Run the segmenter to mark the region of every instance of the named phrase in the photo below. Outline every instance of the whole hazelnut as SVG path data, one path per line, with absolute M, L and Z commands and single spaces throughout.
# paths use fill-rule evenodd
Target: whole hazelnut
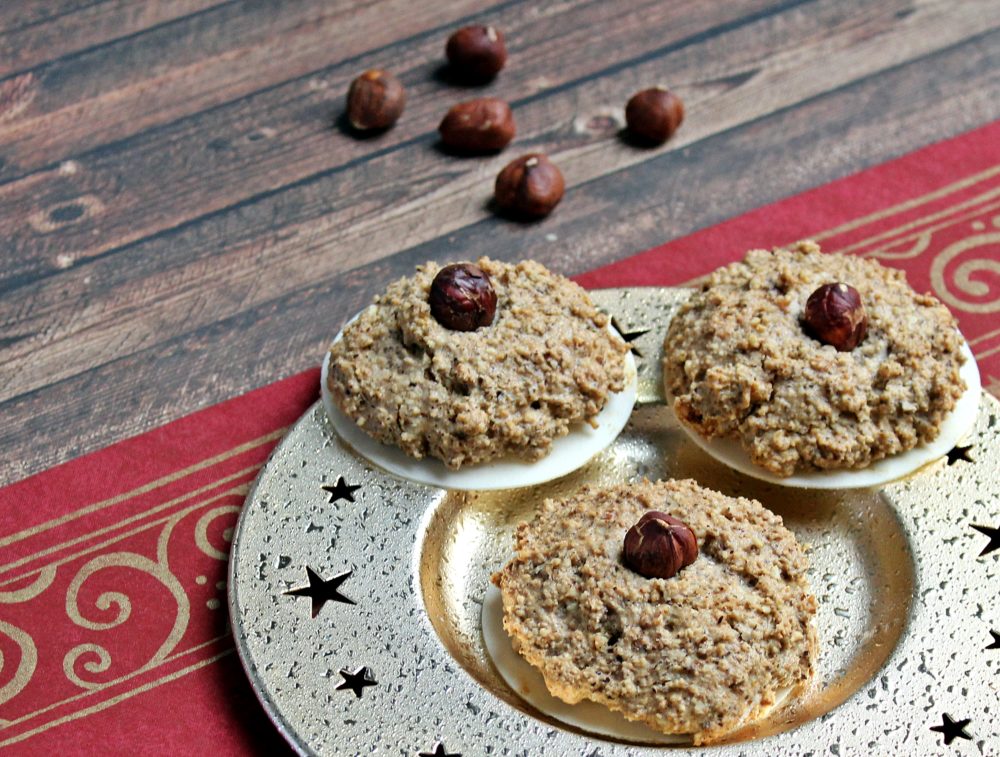
M 365 72 L 352 81 L 347 98 L 347 113 L 349 121 L 354 128 L 360 130 L 384 129 L 393 125 L 403 112 L 406 100 L 405 89 L 397 77 L 386 71 L 374 69 Z
M 559 168 L 544 155 L 536 153 L 521 156 L 510 163 L 498 174 L 495 185 L 495 199 L 498 206 L 502 209 L 513 214 L 533 218 L 540 218 L 549 214 L 562 199 L 565 187 L 564 179 Z
M 439 126 L 439 131 L 442 142 L 448 147 L 458 152 L 471 153 L 497 152 L 509 143 L 515 134 L 516 129 L 510 106 L 505 102 L 496 98 L 481 98 L 456 104 L 447 113 Z
M 492 324 L 495 315 L 497 298 L 489 275 L 473 263 L 459 263 L 443 267 L 436 275 L 431 284 L 429 302 L 432 314 L 441 325 L 451 330 L 467 332 Z
M 626 122 L 630 133 L 639 140 L 655 145 L 662 144 L 673 134 L 684 119 L 684 105 L 679 97 L 663 87 L 657 87 L 637 92 L 627 103 L 625 112 Z
M 449 37 L 446 47 L 446 55 L 454 74 L 459 78 L 473 82 L 483 82 L 491 80 L 505 65 L 507 57 L 503 34 L 495 27 L 478 25 L 461 28 Z
M 627 531 L 624 541 L 623 558 L 627 567 L 647 578 L 671 578 L 683 568 L 693 563 L 699 554 L 696 536 L 692 530 L 680 520 L 660 511 L 649 511 L 642 516 L 638 522 Z
M 838 282 L 822 285 L 811 294 L 806 303 L 803 320 L 807 332 L 822 343 L 833 346 L 839 351 L 850 351 L 859 345 L 866 335 L 868 323 L 867 315 L 859 293 L 853 286 Z

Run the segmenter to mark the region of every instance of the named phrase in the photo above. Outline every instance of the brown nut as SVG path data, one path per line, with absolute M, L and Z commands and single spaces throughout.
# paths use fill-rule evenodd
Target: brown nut
M 811 294 L 806 303 L 803 320 L 807 333 L 826 345 L 831 345 L 839 351 L 850 351 L 859 345 L 866 335 L 868 323 L 867 315 L 859 293 L 853 286 L 842 283 L 823 284 Z
M 481 98 L 456 104 L 448 112 L 439 126 L 440 137 L 445 146 L 457 152 L 470 153 L 481 153 L 499 151 L 509 143 L 516 133 L 515 124 L 509 105 L 498 98 Z
M 507 57 L 503 34 L 493 26 L 469 26 L 458 30 L 449 37 L 446 47 L 446 55 L 454 75 L 458 78 L 472 82 L 483 82 L 491 80 L 505 65 Z
M 642 516 L 638 522 L 627 531 L 624 541 L 623 558 L 627 567 L 647 578 L 671 578 L 684 567 L 694 562 L 698 555 L 698 544 L 694 532 L 680 520 L 660 511 L 649 511 Z
M 347 96 L 347 113 L 349 121 L 354 128 L 360 130 L 384 129 L 393 125 L 403 112 L 406 100 L 405 89 L 397 77 L 386 71 L 374 69 L 365 72 L 352 82 Z
M 511 162 L 498 174 L 495 185 L 495 199 L 498 207 L 512 214 L 533 218 L 540 218 L 549 214 L 563 197 L 565 186 L 561 170 L 544 155 L 536 153 L 522 156 Z
M 666 141 L 680 125 L 684 117 L 684 106 L 680 98 L 663 87 L 657 87 L 637 92 L 627 103 L 625 113 L 628 130 L 633 136 L 643 142 L 658 145 Z
M 469 263 L 459 263 L 443 267 L 436 275 L 431 284 L 429 299 L 432 314 L 439 323 L 450 330 L 468 332 L 492 324 L 495 314 L 497 298 L 489 276 L 476 265 Z

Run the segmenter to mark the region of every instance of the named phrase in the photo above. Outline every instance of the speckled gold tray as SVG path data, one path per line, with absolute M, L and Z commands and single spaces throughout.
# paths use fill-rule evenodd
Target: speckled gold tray
M 392 478 L 359 458 L 333 434 L 318 403 L 297 423 L 264 467 L 244 507 L 231 551 L 229 597 L 234 636 L 250 681 L 275 725 L 298 751 L 309 754 L 486 754 L 619 755 L 652 754 L 666 749 L 623 744 L 563 726 L 534 711 L 498 675 L 486 655 L 478 621 L 489 574 L 510 559 L 513 529 L 544 497 L 570 492 L 585 483 L 685 476 L 726 493 L 754 497 L 781 516 L 801 541 L 810 545 L 812 588 L 819 601 L 818 624 L 822 648 L 816 683 L 799 704 L 711 749 L 680 751 L 723 756 L 761 754 L 940 754 L 965 744 L 983 754 L 1000 744 L 995 675 L 1000 666 L 1000 612 L 994 609 L 1000 544 L 1000 403 L 984 393 L 975 429 L 962 447 L 913 478 L 876 490 L 824 491 L 786 489 L 744 477 L 715 462 L 688 440 L 661 399 L 660 343 L 673 310 L 688 295 L 686 290 L 652 288 L 594 292 L 638 350 L 639 404 L 618 442 L 579 471 L 547 485 L 503 492 L 450 492 Z

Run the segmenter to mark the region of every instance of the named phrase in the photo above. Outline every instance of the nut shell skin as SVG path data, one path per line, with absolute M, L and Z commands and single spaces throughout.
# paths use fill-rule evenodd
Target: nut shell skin
M 683 101 L 676 95 L 663 87 L 655 87 L 638 92 L 628 101 L 625 111 L 626 122 L 631 135 L 641 142 L 652 145 L 662 144 L 670 138 L 683 121 L 684 115 Z
M 523 155 L 511 162 L 498 174 L 495 185 L 495 199 L 499 208 L 514 215 L 530 218 L 541 218 L 547 216 L 562 199 L 565 188 L 564 178 L 559 168 L 544 155 L 539 153 Z
M 505 101 L 495 98 L 481 98 L 459 103 L 451 108 L 439 125 L 439 134 L 445 146 L 456 152 L 472 154 L 495 152 L 503 149 L 514 137 L 516 129 L 511 109 Z
M 469 332 L 492 324 L 496 309 L 497 297 L 488 274 L 476 265 L 469 263 L 459 263 L 446 266 L 439 271 L 431 283 L 429 300 L 432 316 L 445 328 L 456 331 Z
M 626 532 L 623 547 L 623 561 L 627 567 L 647 578 L 671 578 L 696 559 L 699 553 L 697 539 L 692 529 L 680 520 L 660 511 L 649 511 L 644 514 L 637 523 Z
M 811 294 L 806 303 L 803 320 L 806 332 L 824 344 L 829 345 L 842 352 L 853 350 L 862 342 L 867 332 L 868 321 L 866 312 L 859 293 L 854 287 L 839 282 L 822 285 Z
M 486 82 L 494 78 L 505 65 L 507 58 L 507 54 L 503 33 L 494 27 L 477 25 L 464 27 L 453 33 L 449 38 L 446 45 L 446 55 L 453 73 L 457 78 L 471 82 Z
M 399 79 L 387 71 L 373 69 L 365 72 L 352 81 L 347 98 L 347 113 L 349 121 L 355 129 L 363 131 L 388 128 L 396 122 L 404 110 L 406 99 L 405 89 Z

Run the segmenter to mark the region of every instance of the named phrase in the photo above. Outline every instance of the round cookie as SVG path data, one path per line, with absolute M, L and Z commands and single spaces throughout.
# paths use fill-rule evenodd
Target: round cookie
M 731 498 L 686 480 L 622 485 L 608 489 L 586 487 L 566 500 L 545 500 L 533 521 L 519 525 L 515 538 L 516 557 L 492 578 L 503 596 L 504 626 L 519 653 L 542 673 L 550 693 L 571 704 L 588 698 L 667 734 L 691 734 L 695 744 L 711 743 L 759 717 L 786 690 L 801 691 L 813 675 L 818 647 L 813 620 L 816 607 L 806 580 L 807 561 L 800 546 L 778 517 L 753 500 Z M 625 567 L 621 559 L 626 531 L 649 510 L 662 510 L 684 521 L 697 535 L 700 555 L 670 579 L 648 579 Z
M 498 300 L 493 324 L 469 332 L 451 331 L 434 320 L 428 300 L 431 283 L 440 267 L 432 262 L 418 268 L 415 275 L 395 282 L 343 332 L 343 337 L 331 346 L 327 384 L 335 404 L 368 434 L 383 443 L 396 445 L 413 458 L 436 457 L 451 469 L 511 455 L 535 461 L 547 453 L 553 440 L 567 434 L 575 422 L 593 421 L 608 401 L 610 394 L 624 389 L 627 345 L 608 330 L 608 317 L 597 310 L 583 288 L 529 260 L 513 265 L 482 258 L 476 264 L 490 276 Z
M 932 441 L 966 387 L 961 375 L 963 340 L 949 311 L 932 296 L 916 294 L 907 284 L 903 272 L 857 256 L 824 254 L 814 242 L 801 242 L 791 249 L 752 250 L 743 261 L 716 270 L 680 309 L 672 321 L 664 345 L 664 380 L 679 421 L 708 439 L 729 438 L 739 441 L 754 464 L 784 478 L 802 471 L 863 468 L 875 461 Z M 807 298 L 822 284 L 845 282 L 859 291 L 868 317 L 867 335 L 854 350 L 842 352 L 809 336 L 800 322 Z

